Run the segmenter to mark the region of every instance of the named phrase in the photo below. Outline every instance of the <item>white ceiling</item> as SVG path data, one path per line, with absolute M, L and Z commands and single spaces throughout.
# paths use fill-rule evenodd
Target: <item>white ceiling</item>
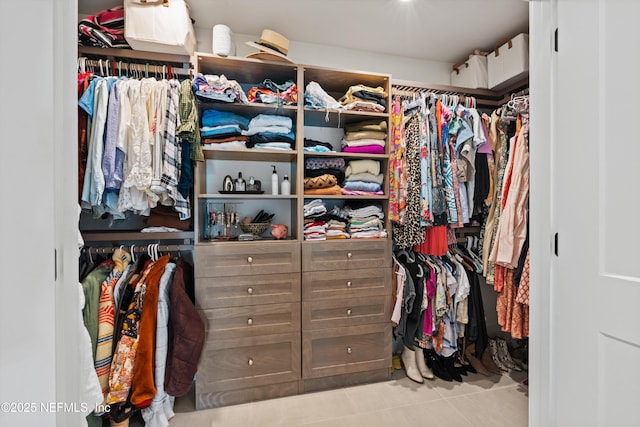
M 413 0 L 404 2 L 397 0 L 188 0 L 196 27 L 210 29 L 217 24 L 227 24 L 234 33 L 259 35 L 264 28 L 272 29 L 295 41 L 328 45 L 421 59 L 453 63 L 463 59 L 476 48 L 490 50 L 502 38 L 528 31 L 528 3 L 522 0 Z M 79 15 L 91 14 L 123 2 L 115 0 L 78 0 Z

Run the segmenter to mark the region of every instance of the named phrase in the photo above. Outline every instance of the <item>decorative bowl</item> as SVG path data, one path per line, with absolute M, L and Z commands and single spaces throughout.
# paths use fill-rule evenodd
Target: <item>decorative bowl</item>
M 270 223 L 266 222 L 264 223 L 247 223 L 245 224 L 241 223 L 240 226 L 243 232 L 253 234 L 257 236 L 264 233 L 269 227 Z

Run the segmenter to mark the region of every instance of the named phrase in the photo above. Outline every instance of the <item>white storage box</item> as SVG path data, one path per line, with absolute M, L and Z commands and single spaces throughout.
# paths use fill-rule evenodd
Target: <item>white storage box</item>
M 125 37 L 132 49 L 157 52 L 186 55 L 192 55 L 196 46 L 196 37 L 185 0 L 125 0 Z
M 529 35 L 523 33 L 516 36 L 510 40 L 499 46 L 492 52 L 488 55 L 488 88 L 493 90 L 497 89 L 501 89 L 527 76 L 529 71 Z
M 467 61 L 453 65 L 453 70 L 451 73 L 451 84 L 454 86 L 468 88 L 482 88 L 486 89 L 488 86 L 488 80 L 487 57 L 482 55 L 470 55 Z

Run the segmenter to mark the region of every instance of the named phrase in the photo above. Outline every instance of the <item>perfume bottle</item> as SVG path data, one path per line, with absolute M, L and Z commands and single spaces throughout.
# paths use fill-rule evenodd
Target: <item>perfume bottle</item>
M 246 191 L 246 185 L 245 181 L 242 177 L 242 172 L 238 172 L 238 177 L 235 182 L 235 191 L 238 192 L 242 192 Z

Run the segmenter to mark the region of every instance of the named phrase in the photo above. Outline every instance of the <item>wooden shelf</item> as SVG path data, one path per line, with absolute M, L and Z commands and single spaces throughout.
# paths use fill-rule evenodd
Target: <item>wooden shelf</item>
M 222 149 L 216 149 L 213 143 L 202 147 L 205 158 L 211 160 L 228 160 L 251 161 L 288 162 L 295 161 L 297 154 L 296 150 L 286 151 L 288 150 L 266 149 L 258 148 L 230 150 Z
M 194 237 L 194 231 L 172 232 L 140 232 L 136 231 L 128 232 L 113 232 L 109 231 L 105 232 L 83 232 L 81 232 L 84 242 L 111 242 L 120 243 L 126 241 L 156 241 L 160 240 L 164 241 L 171 240 L 186 240 L 193 241 Z
M 374 119 L 387 120 L 390 114 L 383 112 L 354 111 L 350 110 L 320 109 L 316 109 L 305 107 L 304 110 L 304 122 L 305 126 L 332 127 L 339 128 L 348 123 L 351 123 Z
M 245 117 L 252 118 L 256 115 L 261 114 L 274 114 L 292 117 L 292 118 L 296 116 L 298 109 L 297 105 L 284 105 L 257 103 L 237 103 L 215 102 L 208 102 L 198 98 L 198 107 L 200 112 L 211 109 L 224 111 L 228 111 L 245 116 Z
M 224 75 L 229 79 L 233 79 L 241 83 L 260 83 L 268 78 L 277 83 L 282 83 L 288 80 L 297 81 L 297 75 L 298 65 L 282 62 L 275 62 L 258 60 L 249 58 L 235 57 L 221 57 L 216 55 L 199 52 L 195 53 L 198 64 L 198 72 L 203 74 Z
M 304 152 L 304 157 L 338 157 L 342 158 L 363 159 L 370 159 L 389 160 L 389 154 L 375 154 L 359 153 L 337 152 L 323 152 L 319 153 L 313 152 Z
M 355 200 L 386 200 L 390 197 L 387 195 L 361 195 L 363 196 L 355 195 L 317 195 L 305 194 L 303 199 L 332 199 Z
M 260 194 L 228 194 L 210 193 L 205 194 L 199 194 L 197 198 L 202 199 L 263 199 L 286 200 L 293 200 L 297 199 L 297 195 L 293 194 L 289 195 L 284 195 Z
M 134 60 L 136 62 L 146 62 L 160 63 L 168 65 L 177 65 L 180 67 L 189 67 L 191 59 L 189 55 L 182 55 L 161 53 L 155 52 L 139 51 L 130 49 L 114 48 L 102 48 L 87 46 L 78 46 L 78 56 L 91 57 L 91 58 L 124 59 Z

